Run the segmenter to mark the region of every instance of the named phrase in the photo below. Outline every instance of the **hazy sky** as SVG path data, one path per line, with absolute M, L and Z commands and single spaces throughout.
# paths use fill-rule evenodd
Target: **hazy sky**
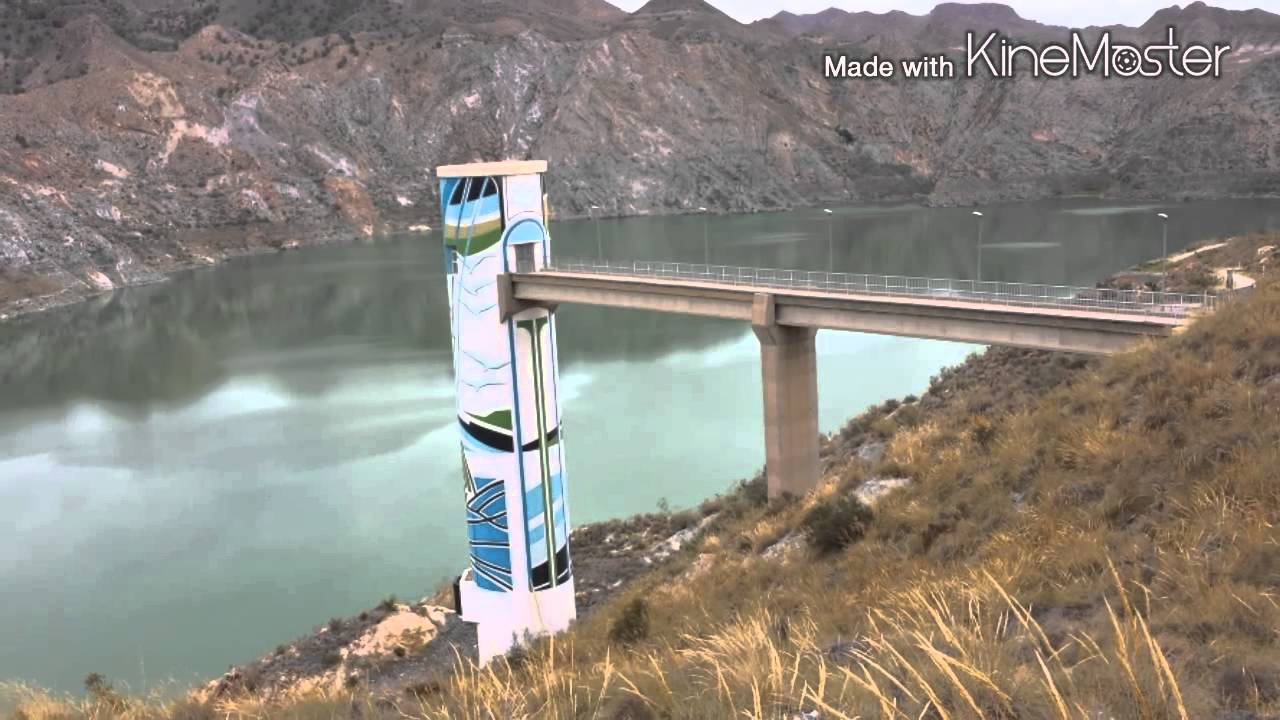
M 1010 5 L 1023 17 L 1050 24 L 1077 27 L 1118 23 L 1133 26 L 1141 25 L 1158 9 L 1176 4 L 1169 0 L 1075 0 L 1069 3 L 1062 0 L 1003 0 L 1004 4 Z M 896 9 L 919 15 L 930 11 L 941 0 L 709 0 L 712 4 L 740 21 L 746 22 L 771 16 L 784 9 L 799 14 L 818 12 L 832 6 L 851 11 L 885 12 Z M 1280 14 L 1280 0 L 1214 0 L 1208 4 L 1229 9 L 1259 8 Z M 648 0 L 609 0 L 625 10 L 634 11 Z M 1185 6 L 1188 2 L 1175 3 Z

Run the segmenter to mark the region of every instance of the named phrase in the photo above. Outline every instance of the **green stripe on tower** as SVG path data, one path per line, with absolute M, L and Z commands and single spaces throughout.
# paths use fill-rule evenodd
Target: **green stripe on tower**
M 556 549 L 553 502 L 549 464 L 549 455 L 546 440 L 546 399 L 543 381 L 543 364 L 541 342 L 541 330 L 548 322 L 546 318 L 536 318 L 525 321 L 518 321 L 517 326 L 530 332 L 531 340 L 531 352 L 533 364 L 535 404 L 538 439 L 539 458 L 543 492 L 545 540 L 550 571 L 550 583 L 552 587 L 557 586 Z
M 483 416 L 473 415 L 470 416 L 483 423 L 510 431 L 512 428 L 512 412 L 509 410 L 497 410 Z
M 466 257 L 476 255 L 496 245 L 502 237 L 501 227 L 491 230 L 481 226 L 467 226 L 470 232 L 468 237 L 462 240 L 461 235 L 462 225 L 450 226 L 455 229 L 454 242 L 448 244 L 455 248 L 460 255 Z

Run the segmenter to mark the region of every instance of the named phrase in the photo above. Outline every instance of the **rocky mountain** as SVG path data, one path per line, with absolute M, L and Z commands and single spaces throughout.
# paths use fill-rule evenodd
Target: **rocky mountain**
M 1230 12 L 1200 4 L 1162 10 L 1141 28 L 1117 28 L 1122 36 L 1159 40 L 1169 24 L 1179 27 L 1180 38 L 1233 43 L 1222 79 L 1083 79 L 829 80 L 822 75 L 824 53 L 897 59 L 962 47 L 965 30 L 997 29 L 1022 40 L 1064 39 L 1066 30 L 1037 24 L 1000 5 L 941 5 L 928 15 L 827 12 L 741 25 L 701 0 L 654 0 L 630 15 L 601 0 L 13 0 L 0 11 L 0 314 L 48 305 L 232 254 L 435 222 L 437 164 L 500 158 L 547 158 L 553 209 L 564 216 L 582 214 L 594 203 L 616 215 L 679 212 L 703 205 L 722 211 L 769 210 L 808 204 L 911 199 L 939 203 L 978 202 L 1084 192 L 1168 198 L 1278 192 L 1280 180 L 1280 16 L 1261 11 Z

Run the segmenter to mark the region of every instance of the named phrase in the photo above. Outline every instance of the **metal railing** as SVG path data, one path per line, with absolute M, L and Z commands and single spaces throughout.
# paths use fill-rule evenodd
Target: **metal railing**
M 758 268 L 651 261 L 618 262 L 554 258 L 541 271 L 640 277 L 654 277 L 752 287 L 812 290 L 847 295 L 869 295 L 963 301 L 1009 306 L 1068 309 L 1101 310 L 1116 313 L 1180 318 L 1199 310 L 1213 310 L 1219 301 L 1218 296 L 1208 293 L 1189 294 L 1038 284 L 929 278 L 902 276 Z

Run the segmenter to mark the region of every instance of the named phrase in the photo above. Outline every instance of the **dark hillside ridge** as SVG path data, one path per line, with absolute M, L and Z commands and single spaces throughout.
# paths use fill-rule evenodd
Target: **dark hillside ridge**
M 1142 28 L 1122 32 L 1157 40 L 1169 20 L 1185 25 L 1185 38 L 1234 43 L 1221 80 L 1040 80 L 832 81 L 823 77 L 823 54 L 834 51 L 896 59 L 956 48 L 976 22 L 1024 39 L 1057 38 L 1065 31 L 1022 19 L 1004 5 L 942 5 L 927 15 L 824 12 L 814 16 L 785 15 L 743 26 L 701 0 L 655 0 L 634 14 L 621 13 L 601 0 L 321 2 L 317 0 L 25 0 L 0 7 L 0 316 L 44 307 L 238 253 L 375 233 L 436 222 L 435 165 L 479 160 L 537 158 L 549 160 L 548 188 L 554 213 L 579 217 L 594 203 L 612 215 L 686 212 L 702 205 L 723 212 L 767 211 L 822 204 L 909 200 L 937 204 L 988 202 L 1081 193 L 1162 199 L 1280 194 L 1280 15 L 1195 6 L 1162 11 Z

